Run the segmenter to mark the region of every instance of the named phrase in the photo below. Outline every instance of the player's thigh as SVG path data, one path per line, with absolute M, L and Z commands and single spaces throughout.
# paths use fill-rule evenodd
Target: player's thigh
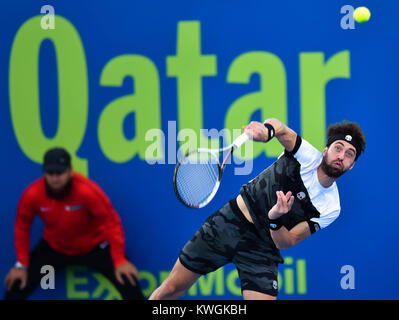
M 192 238 L 188 241 L 179 254 L 179 260 L 182 265 L 193 272 L 204 275 L 214 271 L 232 261 L 237 243 L 241 240 L 242 236 L 246 232 L 246 228 L 242 226 L 242 222 L 233 211 L 229 201 L 224 206 L 208 217 Z M 245 219 L 243 215 L 241 219 Z
M 242 292 L 244 300 L 276 300 L 276 297 L 274 296 L 259 292 L 251 290 L 243 290 Z
M 242 292 L 247 291 L 244 298 L 249 299 L 264 299 L 270 296 L 275 298 L 278 294 L 278 258 L 265 242 L 267 242 L 257 237 L 250 229 L 237 246 L 235 255 L 233 261 L 237 268 L 240 280 Z

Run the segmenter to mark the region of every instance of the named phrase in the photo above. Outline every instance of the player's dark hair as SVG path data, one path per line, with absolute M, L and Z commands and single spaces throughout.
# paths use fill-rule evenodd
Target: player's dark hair
M 327 141 L 329 141 L 331 137 L 342 135 L 348 135 L 352 136 L 357 146 L 356 150 L 357 152 L 355 162 L 363 151 L 364 152 L 366 145 L 366 141 L 365 136 L 362 130 L 358 124 L 354 122 L 350 122 L 345 120 L 340 123 L 336 123 L 329 126 L 327 132 Z M 332 144 L 330 143 L 326 145 L 328 147 Z

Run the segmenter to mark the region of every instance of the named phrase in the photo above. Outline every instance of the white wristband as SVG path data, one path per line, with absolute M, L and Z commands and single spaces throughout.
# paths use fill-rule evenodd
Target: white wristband
M 15 267 L 19 269 L 26 270 L 27 270 L 27 267 L 23 266 L 19 261 L 17 261 L 14 266 Z

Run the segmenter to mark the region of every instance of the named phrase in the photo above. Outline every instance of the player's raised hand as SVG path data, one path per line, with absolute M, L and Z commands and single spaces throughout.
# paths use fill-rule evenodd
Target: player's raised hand
M 271 219 L 277 219 L 290 211 L 294 202 L 294 196 L 293 196 L 291 191 L 289 191 L 285 194 L 281 191 L 277 191 L 276 193 L 277 197 L 277 201 L 275 205 L 271 208 L 268 214 L 270 220 Z
M 246 126 L 241 127 L 243 130 L 252 140 L 262 142 L 266 142 L 269 140 L 268 131 L 262 122 L 252 121 Z

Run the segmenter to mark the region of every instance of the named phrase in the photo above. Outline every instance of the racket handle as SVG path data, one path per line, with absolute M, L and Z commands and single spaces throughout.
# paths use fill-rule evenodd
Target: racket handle
M 245 133 L 243 133 L 233 141 L 232 145 L 233 145 L 234 150 L 240 147 L 246 142 L 250 139 L 248 135 Z

